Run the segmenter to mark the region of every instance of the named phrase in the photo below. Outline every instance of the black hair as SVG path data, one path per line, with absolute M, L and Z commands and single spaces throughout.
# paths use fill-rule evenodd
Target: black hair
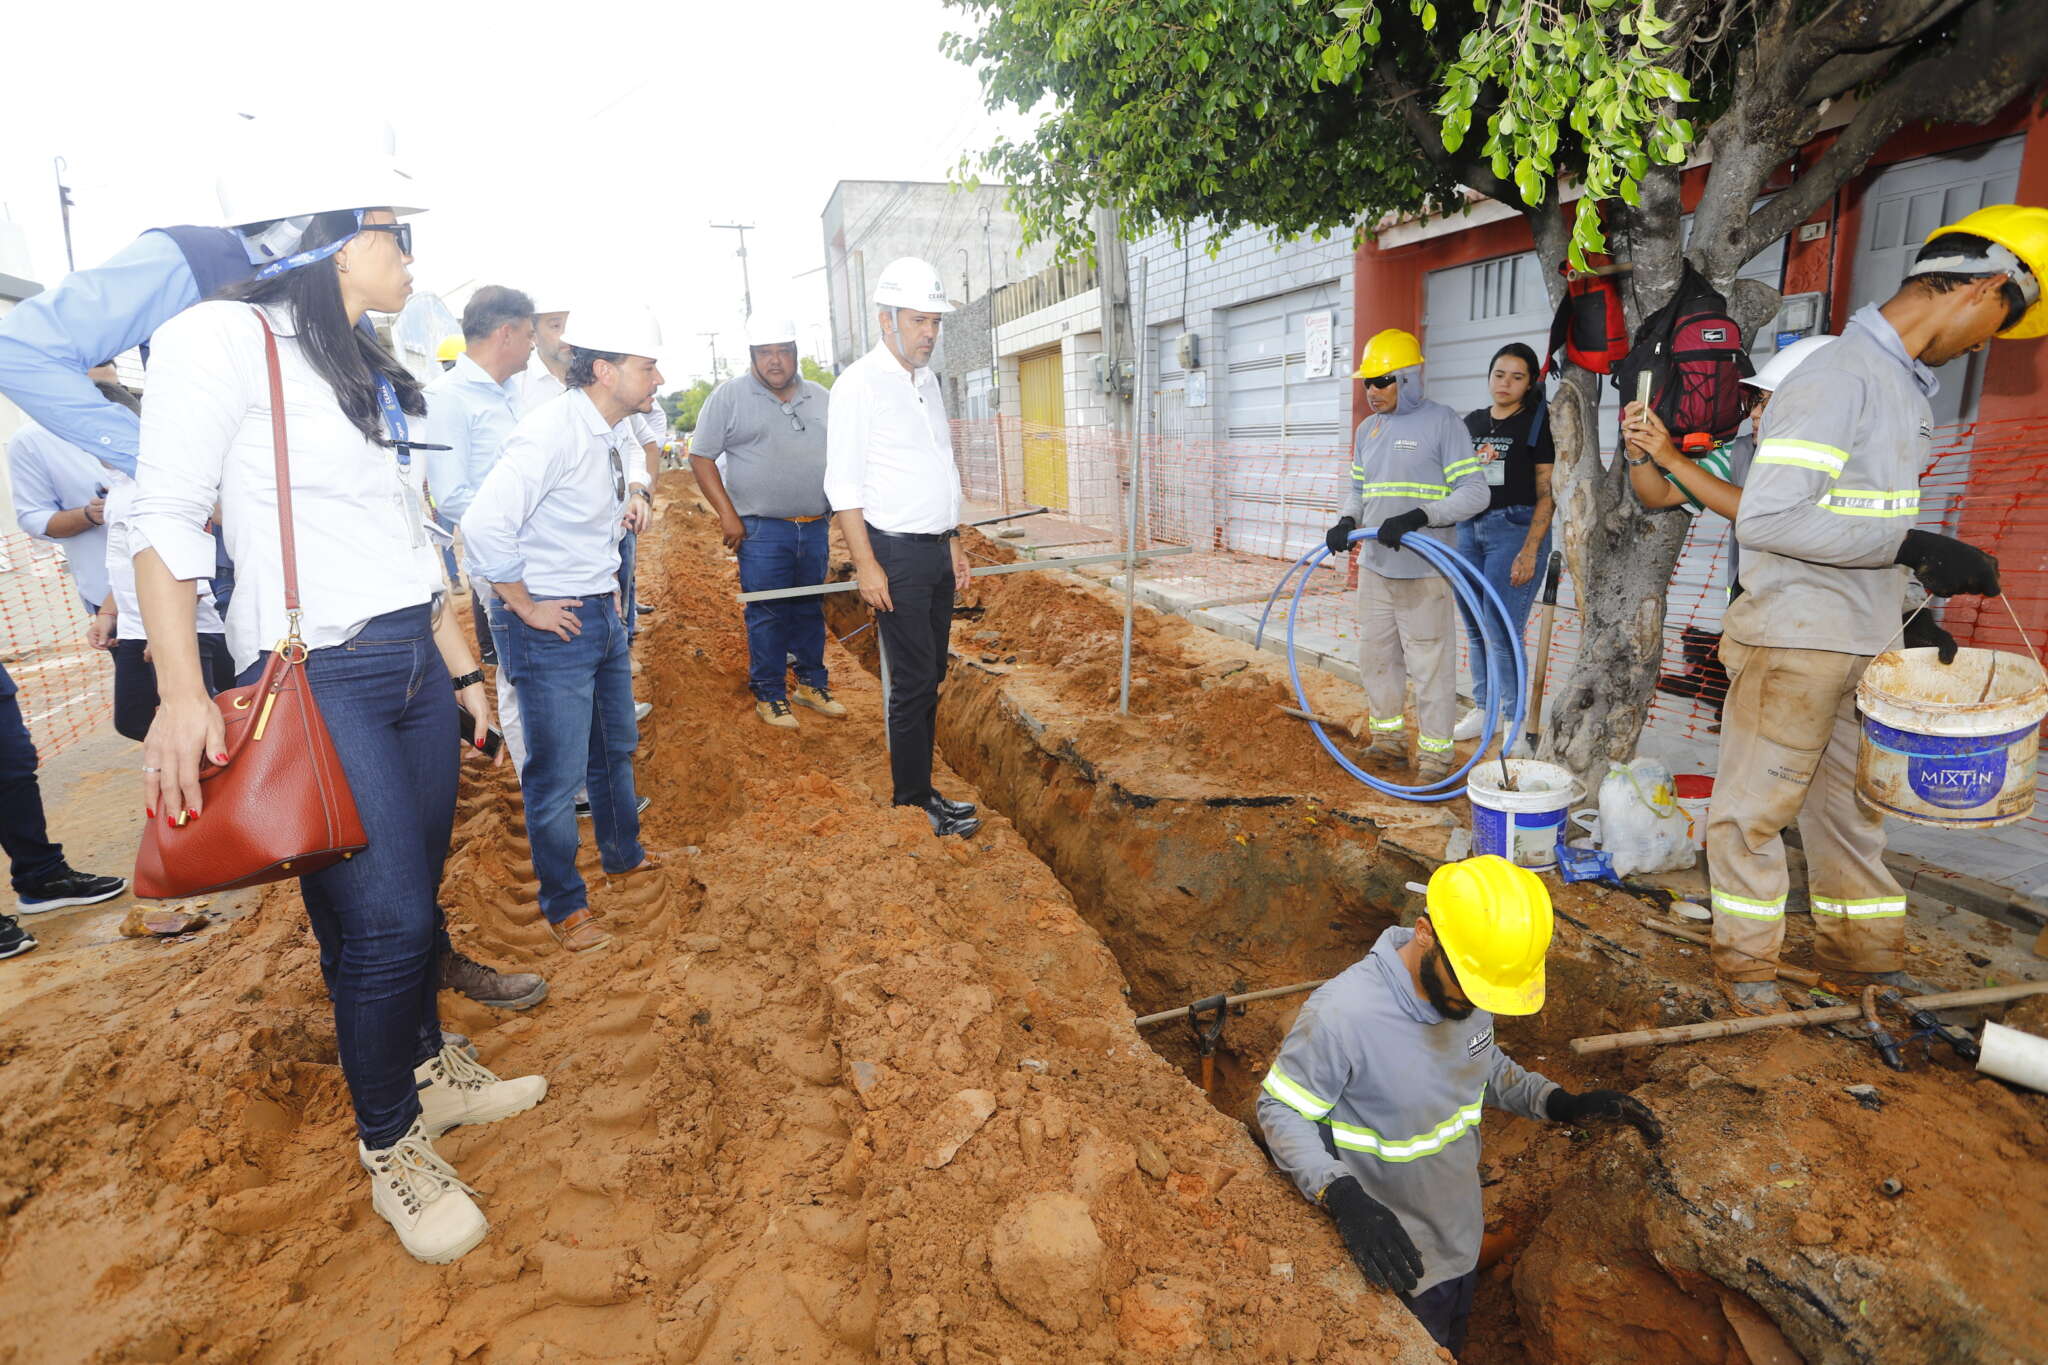
M 2007 271 L 1988 269 L 1971 272 L 1938 272 L 1909 276 L 1903 284 L 1907 286 L 1918 286 L 1926 293 L 1943 294 L 1993 275 L 2007 273 L 2008 277 L 2000 292 L 2007 309 L 2006 321 L 2000 330 L 2005 330 L 2017 324 L 2027 307 L 2024 295 L 2019 285 L 2011 279 Z M 1977 234 L 1954 232 L 1943 234 L 1923 244 L 1915 256 L 1915 262 L 1959 253 L 1966 256 L 1980 255 L 1996 244 Z
M 1489 377 L 1495 364 L 1504 356 L 1511 356 L 1524 362 L 1529 383 L 1516 411 L 1525 410 L 1541 394 L 1541 386 L 1538 380 L 1539 362 L 1535 351 L 1525 343 L 1511 342 L 1500 347 L 1488 362 L 1487 373 Z
M 291 315 L 299 344 L 316 373 L 328 384 L 343 412 L 357 429 L 380 446 L 390 445 L 382 426 L 376 380 L 381 373 L 393 386 L 401 410 L 413 416 L 425 415 L 426 407 L 420 383 L 398 362 L 368 328 L 352 326 L 344 309 L 335 259 L 331 256 L 263 280 L 252 280 L 223 290 L 221 298 L 258 304 L 282 305 Z M 300 241 L 299 250 L 311 250 L 354 235 L 359 229 L 354 209 L 315 215 Z
M 596 382 L 595 362 L 605 361 L 615 365 L 622 364 L 626 358 L 626 353 L 612 353 L 587 349 L 571 345 L 566 375 L 566 387 L 573 389 L 587 388 Z
M 476 291 L 465 306 L 462 314 L 461 325 L 465 339 L 472 343 L 488 338 L 500 327 L 509 323 L 531 320 L 535 316 L 531 298 L 521 291 L 504 286 L 488 285 Z

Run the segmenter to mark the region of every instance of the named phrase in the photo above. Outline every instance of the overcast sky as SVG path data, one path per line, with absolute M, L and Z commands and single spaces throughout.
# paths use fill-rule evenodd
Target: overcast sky
M 793 314 L 809 339 L 827 319 L 820 213 L 838 179 L 947 179 L 963 151 L 984 147 L 999 124 L 982 110 L 976 76 L 939 52 L 940 36 L 963 20 L 936 0 L 739 4 L 626 0 L 571 6 L 398 3 L 345 6 L 256 6 L 205 1 L 11 6 L 6 23 L 9 63 L 0 81 L 0 213 L 26 235 L 33 279 L 49 285 L 64 271 L 52 157 L 67 158 L 77 262 L 96 264 L 150 226 L 219 219 L 213 179 L 256 115 L 268 127 L 321 127 L 320 141 L 380 145 L 389 124 L 401 165 L 421 179 L 430 211 L 415 222 L 416 288 L 558 280 L 580 290 L 642 296 L 660 316 L 672 384 L 708 368 L 707 330 L 728 357 L 739 337 L 741 284 L 734 233 L 711 231 L 709 221 L 758 224 L 747 236 L 756 314 Z

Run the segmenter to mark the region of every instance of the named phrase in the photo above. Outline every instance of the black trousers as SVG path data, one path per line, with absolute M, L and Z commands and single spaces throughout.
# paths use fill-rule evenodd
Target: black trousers
M 887 575 L 893 611 L 877 613 L 878 632 L 891 674 L 887 710 L 894 804 L 923 806 L 933 794 L 931 778 L 938 690 L 946 672 L 955 583 L 949 541 L 917 540 L 868 528 L 868 535 L 878 563 Z
M 1442 1282 L 1416 1295 L 1402 1295 L 1402 1300 L 1438 1344 L 1456 1355 L 1463 1350 L 1476 1287 L 1477 1269 L 1458 1277 Z
M 136 639 L 117 641 L 113 652 L 114 676 L 114 723 L 117 733 L 137 742 L 144 740 L 160 702 L 154 666 L 142 657 L 148 642 Z M 235 686 L 235 671 L 232 657 L 223 634 L 203 634 L 198 636 L 203 674 L 210 695 Z

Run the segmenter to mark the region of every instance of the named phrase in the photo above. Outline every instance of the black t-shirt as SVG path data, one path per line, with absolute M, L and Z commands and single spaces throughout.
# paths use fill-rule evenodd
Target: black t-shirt
M 1490 489 L 1489 511 L 1512 507 L 1533 507 L 1536 501 L 1535 465 L 1553 465 L 1555 457 L 1547 417 L 1533 447 L 1527 438 L 1539 408 L 1535 403 L 1506 418 L 1494 419 L 1487 408 L 1477 409 L 1464 419 Z

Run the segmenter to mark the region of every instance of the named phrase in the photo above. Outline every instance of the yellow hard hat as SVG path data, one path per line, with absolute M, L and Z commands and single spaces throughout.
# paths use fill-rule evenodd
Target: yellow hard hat
M 1353 375 L 1358 378 L 1375 378 L 1424 363 L 1418 339 L 1411 333 L 1397 329 L 1385 329 L 1372 336 L 1361 353 L 1358 367 Z
M 2014 340 L 2048 335 L 2048 208 L 2003 204 L 1986 206 L 1953 223 L 1936 228 L 1926 240 L 1930 243 L 1949 233 L 1971 233 L 2008 249 L 2034 277 L 2031 302 L 2017 323 L 1997 335 Z
M 1544 1000 L 1544 960 L 1553 932 L 1552 906 L 1545 886 L 1533 872 L 1496 855 L 1480 855 L 1439 867 L 1429 878 L 1426 909 L 1438 940 L 1464 992 L 1475 1005 L 1498 1015 L 1528 1015 L 1540 1009 Z
M 466 352 L 466 341 L 461 335 L 453 335 L 442 339 L 437 348 L 436 357 L 439 362 L 451 362 Z

